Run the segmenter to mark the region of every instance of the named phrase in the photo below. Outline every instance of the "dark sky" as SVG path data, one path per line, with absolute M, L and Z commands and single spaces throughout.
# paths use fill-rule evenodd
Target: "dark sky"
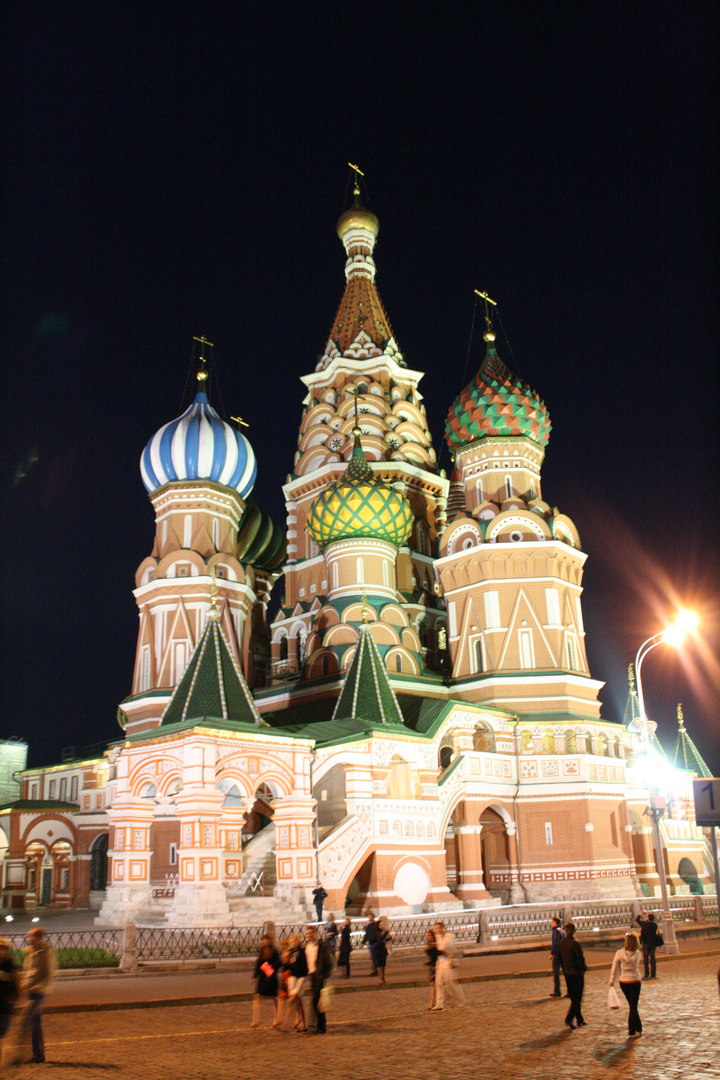
M 476 287 L 496 298 L 512 352 L 500 334 L 500 355 L 545 398 L 554 424 L 543 474 L 544 497 L 576 520 L 587 553 L 584 606 L 591 673 L 603 681 L 604 717 L 623 719 L 627 662 L 678 602 L 696 605 L 703 615 L 701 638 L 680 655 L 663 645 L 644 668 L 648 710 L 673 750 L 676 703 L 682 700 L 688 728 L 714 768 L 720 773 L 718 479 L 718 22 L 714 3 L 507 2 L 461 5 L 108 2 L 11 2 L 4 7 L 2 104 L 3 278 L 2 566 L 3 596 L 0 729 L 28 740 L 33 764 L 51 760 L 62 747 L 120 737 L 115 708 L 130 688 L 137 624 L 132 575 L 152 546 L 153 518 L 137 465 L 148 436 L 182 409 L 193 333 L 214 341 L 221 413 L 244 415 L 260 466 L 255 494 L 262 507 L 284 521 L 280 486 L 292 466 L 303 393 L 299 377 L 315 368 L 342 292 L 344 253 L 334 231 L 347 192 L 347 161 L 359 163 L 381 228 L 376 254 L 379 289 L 408 365 L 426 372 L 422 386 L 438 451 L 446 410 L 462 385 Z M 480 364 L 483 342 L 477 332 L 465 382 Z

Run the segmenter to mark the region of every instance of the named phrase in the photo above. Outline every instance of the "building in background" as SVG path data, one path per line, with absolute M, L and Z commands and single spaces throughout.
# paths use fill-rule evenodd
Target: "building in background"
M 137 570 L 135 593 L 140 619 L 131 693 L 118 710 L 124 737 L 101 755 L 24 773 L 21 795 L 0 809 L 5 838 L 3 906 L 95 906 L 103 921 L 203 925 L 304 916 L 314 883 L 321 879 L 332 909 L 396 911 L 655 893 L 659 882 L 646 825 L 647 765 L 636 730 L 603 718 L 598 683 L 588 669 L 582 608 L 584 554 L 575 524 L 543 498 L 541 470 L 551 426 L 547 409 L 537 393 L 510 372 L 497 352 L 490 316 L 481 370 L 450 407 L 445 436 L 454 460 L 450 479 L 439 467 L 419 389 L 422 373 L 407 365 L 376 287 L 377 217 L 363 206 L 357 184 L 353 204 L 337 223 L 346 256 L 344 292 L 321 360 L 305 376 L 297 447 L 286 485 L 287 535 L 258 508 L 252 493 L 257 471 L 252 445 L 208 402 L 208 343 L 201 341 L 196 398 L 181 416 L 160 428 L 142 453 L 141 471 L 156 517 L 154 545 Z M 690 768 L 672 774 L 677 794 L 662 828 L 669 887 L 684 892 L 708 882 L 706 842 L 693 819 Z M 284 597 L 270 625 L 266 614 L 272 585 L 284 574 Z

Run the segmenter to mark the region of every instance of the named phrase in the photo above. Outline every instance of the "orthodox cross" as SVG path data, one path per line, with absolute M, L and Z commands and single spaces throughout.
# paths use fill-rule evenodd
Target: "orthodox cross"
M 359 177 L 364 177 L 364 172 L 357 166 L 349 162 L 348 163 L 349 168 L 353 171 L 354 175 L 354 194 L 360 194 Z
M 489 297 L 487 293 L 475 289 L 474 291 L 476 295 L 484 300 L 485 310 L 485 319 L 488 330 L 491 330 L 492 322 L 489 311 L 488 304 L 492 305 L 493 307 L 497 307 L 497 303 Z
M 213 343 L 211 343 L 203 336 L 198 337 L 194 335 L 193 340 L 199 343 L 200 347 L 200 368 L 197 373 L 197 380 L 202 383 L 208 379 L 207 363 L 211 356 L 206 357 L 205 350 L 206 346 L 211 350 L 214 348 Z

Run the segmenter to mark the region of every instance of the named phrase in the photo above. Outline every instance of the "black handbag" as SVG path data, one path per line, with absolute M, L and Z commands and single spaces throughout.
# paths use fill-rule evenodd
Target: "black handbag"
M 658 932 L 656 936 L 656 946 L 661 948 L 664 944 L 664 938 L 662 934 Z

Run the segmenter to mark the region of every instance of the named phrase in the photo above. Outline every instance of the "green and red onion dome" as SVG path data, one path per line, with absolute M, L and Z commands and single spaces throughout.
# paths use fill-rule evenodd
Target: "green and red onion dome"
M 491 436 L 527 436 L 543 448 L 547 445 L 551 429 L 551 424 L 547 408 L 539 396 L 524 382 L 512 374 L 500 358 L 494 346 L 494 334 L 485 334 L 488 345 L 486 356 L 475 378 L 458 396 L 449 411 L 445 427 L 445 437 L 450 448 L 460 447 Z

